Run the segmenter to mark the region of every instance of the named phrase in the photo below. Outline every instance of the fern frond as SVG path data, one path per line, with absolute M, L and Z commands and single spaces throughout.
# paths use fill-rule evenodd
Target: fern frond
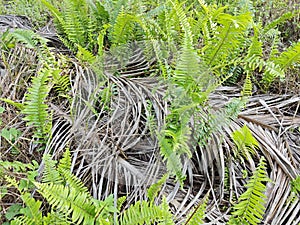
M 47 214 L 47 215 L 43 217 L 43 225 L 49 225 L 47 224 L 56 225 L 68 225 L 72 224 L 72 220 L 71 222 L 68 217 L 64 214 L 63 213 L 52 210 L 52 211 Z
M 63 155 L 63 156 L 62 160 L 61 158 L 57 167 L 58 171 L 65 170 L 70 170 L 71 166 L 71 155 L 69 147 L 68 149 L 67 147 Z
M 137 202 L 133 205 L 122 214 L 120 220 L 120 225 L 137 225 L 152 224 L 155 222 L 162 224 L 170 225 L 174 224 L 171 213 L 165 199 L 163 199 L 162 205 L 158 206 L 157 206 L 145 201 L 140 202 L 140 201 Z
M 288 12 L 286 13 L 285 13 L 278 18 L 274 20 L 271 21 L 268 25 L 264 27 L 263 32 L 263 33 L 267 33 L 268 32 L 272 29 L 276 28 L 279 25 L 290 19 L 291 19 L 297 15 L 297 13 L 293 12 Z
M 0 101 L 2 101 L 10 105 L 15 107 L 15 108 L 19 110 L 23 110 L 24 108 L 24 104 L 22 103 L 16 102 L 9 99 L 4 98 L 0 98 Z
M 46 39 L 43 38 L 35 33 L 31 30 L 15 29 L 11 34 L 15 39 L 17 42 L 21 42 L 21 43 L 25 44 L 26 47 L 34 49 L 38 46 L 36 45 L 41 42 L 45 44 L 46 43 Z
M 112 43 L 116 45 L 123 44 L 127 43 L 132 35 L 135 24 L 135 16 L 124 12 L 124 10 L 121 10 L 116 19 L 115 23 L 112 28 L 112 34 L 111 39 Z
M 264 65 L 265 66 L 263 75 L 262 79 L 262 83 L 268 88 L 271 83 L 277 78 L 284 79 L 285 75 L 285 74 L 281 66 L 271 61 L 266 61 Z
M 183 224 L 186 225 L 197 225 L 202 224 L 205 222 L 203 221 L 205 214 L 205 212 L 207 205 L 209 193 L 203 198 L 202 203 L 201 203 L 197 206 L 196 206 L 194 210 L 193 209 L 189 215 L 188 215 L 185 223 Z
M 162 156 L 164 161 L 166 161 L 168 171 L 171 175 L 175 175 L 177 180 L 182 183 L 185 178 L 184 174 L 182 172 L 182 167 L 181 156 L 185 154 L 189 157 L 191 157 L 190 147 L 189 149 L 190 135 L 191 131 L 188 125 L 189 116 L 187 112 L 184 112 L 179 116 L 180 113 L 174 111 L 174 112 L 167 116 L 165 129 L 161 131 L 159 138 L 160 152 Z
M 52 81 L 54 85 L 54 89 L 57 91 L 60 96 L 66 96 L 66 95 L 70 89 L 70 80 L 68 75 L 61 75 L 61 70 L 57 69 L 52 71 Z
M 74 223 L 80 223 L 88 225 L 89 224 L 94 224 L 95 218 L 95 208 L 93 204 L 91 196 L 88 192 L 83 192 L 74 188 L 67 186 L 63 185 L 59 185 L 51 183 L 47 184 L 35 183 L 36 187 L 37 187 L 39 192 L 49 203 L 53 207 L 62 212 L 66 215 L 70 215 Z
M 26 208 L 21 209 L 20 212 L 30 219 L 33 223 L 34 224 L 40 224 L 42 220 L 42 211 L 40 210 L 42 205 L 42 202 L 34 199 L 35 198 L 31 197 L 30 193 L 24 193 L 26 194 L 22 194 L 21 197 L 26 206 Z
M 205 52 L 205 57 L 208 65 L 213 65 L 216 63 L 220 63 L 220 61 L 224 61 L 232 52 L 237 50 L 244 39 L 245 33 L 251 23 L 252 19 L 250 13 L 246 13 L 238 16 L 234 16 L 227 14 L 222 14 L 217 18 L 217 22 L 221 25 L 217 28 L 210 45 L 205 47 L 206 51 Z
M 76 57 L 83 62 L 87 62 L 91 64 L 93 64 L 95 62 L 96 58 L 92 53 L 93 52 L 91 52 L 77 44 L 76 47 L 77 45 L 77 52 Z
M 60 9 L 55 8 L 51 3 L 45 0 L 42 0 L 43 5 L 47 7 L 53 15 L 55 19 L 55 24 L 61 39 L 64 44 L 73 51 L 76 52 L 78 45 L 87 50 L 93 52 L 97 44 L 97 36 L 101 29 L 102 25 L 102 20 L 106 20 L 108 16 L 100 2 L 95 4 L 91 1 L 81 0 L 64 0 L 64 7 Z
M 151 185 L 148 189 L 147 192 L 147 196 L 150 202 L 153 202 L 158 193 L 161 189 L 162 186 L 166 181 L 169 175 L 167 174 L 166 174 L 161 178 L 156 182 L 157 183 Z
M 252 95 L 252 84 L 251 77 L 249 72 L 247 72 L 243 87 L 242 93 L 240 94 L 244 97 L 247 97 Z
M 32 164 L 26 164 L 19 161 L 12 161 L 14 162 L 4 161 L 0 160 L 0 166 L 1 170 L 3 168 L 7 170 L 10 170 L 14 172 L 25 172 L 29 170 L 33 170 L 37 169 L 38 166 L 36 161 L 32 161 Z
M 70 1 L 69 4 L 65 4 L 64 15 L 64 19 L 62 24 L 61 24 L 68 39 L 71 43 L 76 44 L 83 45 L 81 46 L 86 47 L 85 44 L 87 40 L 85 27 L 87 22 L 84 17 L 86 15 L 82 15 L 79 13 L 83 13 Z M 75 45 L 73 49 L 77 49 Z M 81 6 L 79 7 L 83 7 L 85 6 Z
M 276 59 L 280 54 L 278 47 L 279 47 L 280 43 L 280 39 L 281 39 L 280 35 L 280 31 L 279 31 L 276 29 L 271 29 L 266 35 L 266 37 L 271 39 L 271 44 L 272 42 L 270 49 L 269 60 L 274 61 L 276 61 Z
M 18 217 L 13 219 L 10 223 L 10 225 L 36 225 L 34 221 L 35 220 L 33 220 L 30 218 L 26 216 L 20 216 Z M 39 225 L 42 223 L 36 223 Z
M 45 166 L 44 167 L 42 179 L 43 184 L 44 183 L 48 183 L 61 184 L 63 180 L 60 174 L 56 169 L 56 161 L 52 160 L 49 155 L 45 155 L 43 158 Z
M 200 86 L 202 82 L 198 82 L 200 77 L 201 77 L 200 72 L 200 59 L 197 54 L 197 53 L 193 48 L 188 36 L 185 36 L 183 46 L 180 52 L 179 58 L 176 64 L 176 68 L 173 77 L 173 83 L 176 85 L 182 86 L 187 93 L 199 92 L 199 90 L 202 90 Z
M 22 112 L 27 116 L 23 119 L 29 123 L 27 124 L 33 125 L 36 129 L 35 135 L 38 137 L 43 137 L 44 134 L 48 134 L 46 129 L 48 126 L 49 121 L 48 106 L 45 102 L 48 95 L 50 89 L 48 85 L 48 80 L 51 74 L 51 70 L 43 68 L 39 71 L 38 76 L 32 79 L 32 86 L 28 90 L 29 93 L 26 96 L 24 105 L 24 109 Z
M 247 189 L 239 198 L 237 204 L 233 206 L 234 211 L 233 211 L 228 224 L 249 224 L 256 225 L 261 222 L 265 209 L 264 205 L 266 197 L 264 193 L 266 186 L 263 182 L 269 182 L 270 180 L 268 177 L 266 170 L 266 163 L 264 158 L 262 157 L 257 168 L 246 185 Z
M 244 157 L 248 159 L 252 153 L 253 154 L 255 153 L 254 149 L 259 147 L 259 145 L 257 141 L 253 136 L 249 128 L 245 125 L 240 129 L 235 131 L 234 131 L 231 136 L 239 152 L 237 154 L 238 156 L 240 152 Z
M 122 206 L 126 200 L 128 198 L 125 196 L 121 196 L 123 197 L 119 197 L 117 201 L 117 210 L 120 211 L 122 207 Z
M 252 38 L 251 43 L 248 50 L 247 57 L 248 58 L 250 58 L 254 56 L 261 57 L 263 54 L 262 43 L 259 39 L 259 32 L 261 28 L 261 27 L 257 25 L 258 26 L 253 26 L 254 34 Z
M 87 187 L 85 186 L 84 185 L 80 179 L 75 176 L 75 175 L 71 173 L 70 169 L 60 169 L 59 172 L 63 177 L 65 182 L 65 184 L 78 191 L 85 193 L 89 193 Z
M 300 42 L 299 42 L 294 45 L 293 45 L 286 50 L 287 51 L 282 52 L 280 56 L 273 61 L 280 66 L 282 70 L 286 70 L 289 67 L 294 63 L 295 63 L 299 62 L 300 58 Z
M 191 30 L 191 26 L 185 13 L 183 9 L 183 4 L 186 2 L 183 2 L 179 3 L 178 1 L 174 2 L 171 0 L 168 1 L 172 4 L 172 5 L 175 12 L 178 18 L 179 24 L 180 22 L 181 27 L 185 34 L 185 37 L 187 37 L 189 43 L 192 44 L 193 42 L 193 34 Z

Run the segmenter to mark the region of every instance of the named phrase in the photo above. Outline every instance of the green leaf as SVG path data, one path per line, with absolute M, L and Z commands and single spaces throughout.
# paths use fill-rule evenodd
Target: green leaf
M 17 130 L 19 129 L 13 128 L 7 129 L 5 128 L 1 130 L 0 136 L 4 137 L 5 139 L 9 141 L 13 141 L 17 139 L 21 134 L 21 131 Z
M 256 225 L 261 222 L 265 209 L 265 205 L 266 197 L 264 193 L 266 189 L 266 185 L 263 183 L 271 181 L 269 180 L 266 170 L 266 165 L 264 157 L 262 157 L 257 168 L 256 169 L 250 179 L 246 184 L 247 190 L 240 196 L 237 204 L 233 206 L 234 210 L 231 215 L 228 223 L 229 225 L 238 224 L 247 224 Z
M 234 131 L 231 135 L 234 142 L 236 146 L 238 151 L 241 152 L 244 157 L 247 158 L 252 154 L 255 152 L 254 149 L 259 147 L 259 143 L 257 141 L 253 136 L 249 128 L 245 125 L 243 127 L 238 130 Z
M 0 107 L 0 114 L 2 114 L 5 110 L 3 107 Z M 2 100 L 1 98 L 0 100 Z
M 13 204 L 13 205 L 9 207 L 5 215 L 5 217 L 7 220 L 11 220 L 16 216 L 19 214 L 20 214 L 20 209 L 21 211 L 22 207 L 20 204 Z
M 161 189 L 162 186 L 166 181 L 169 176 L 170 175 L 166 174 L 155 183 L 151 185 L 148 189 L 147 193 L 147 197 L 148 197 L 150 202 L 153 202 L 155 198 Z

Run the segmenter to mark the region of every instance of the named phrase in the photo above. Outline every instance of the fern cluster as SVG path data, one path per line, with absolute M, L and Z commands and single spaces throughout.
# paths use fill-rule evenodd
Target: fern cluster
M 42 215 L 42 202 L 33 198 L 30 194 L 19 188 L 18 182 L 14 179 L 7 177 L 7 181 L 12 185 L 19 189 L 22 199 L 26 206 L 26 207 L 19 212 L 23 215 L 14 219 L 11 223 L 14 224 L 50 224 L 55 221 L 61 224 L 70 224 L 74 223 L 91 224 L 112 224 L 113 213 L 118 210 L 113 206 L 114 204 L 113 197 L 111 196 L 104 201 L 94 199 L 80 180 L 70 172 L 70 152 L 67 150 L 58 165 L 48 157 L 45 157 L 45 170 L 42 184 L 33 180 L 32 181 L 40 193 L 47 201 L 51 206 L 52 209 L 46 216 Z
M 264 158 L 262 157 L 260 160 L 258 167 L 254 172 L 252 176 L 246 186 L 247 190 L 239 197 L 237 204 L 233 206 L 233 211 L 228 224 L 249 224 L 256 225 L 260 223 L 262 219 L 265 209 L 265 205 L 264 207 L 266 197 L 264 193 L 266 189 L 265 182 L 269 182 L 270 180 L 268 177 L 266 170 L 266 163 Z
M 97 39 L 99 35 L 101 30 L 107 19 L 108 15 L 103 7 L 100 2 L 95 3 L 91 1 L 81 0 L 66 0 L 61 3 L 61 8 L 56 8 L 52 3 L 45 0 L 42 0 L 42 2 L 51 12 L 53 16 L 54 14 L 56 24 L 62 40 L 68 48 L 76 52 L 79 46 L 92 52 L 96 50 L 97 43 Z

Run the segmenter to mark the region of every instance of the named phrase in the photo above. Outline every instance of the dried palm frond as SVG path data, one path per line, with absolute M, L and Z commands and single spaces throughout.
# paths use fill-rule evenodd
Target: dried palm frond
M 150 115 L 154 121 L 155 129 L 158 130 L 163 126 L 165 117 L 168 113 L 168 103 L 165 99 L 165 85 L 156 77 L 137 77 L 133 74 L 142 75 L 134 70 L 130 73 L 118 76 L 108 73 L 98 75 L 91 70 L 76 64 L 76 78 L 73 84 L 73 95 L 77 97 L 72 106 L 73 116 L 69 118 L 67 113 L 60 118 L 67 118 L 69 125 L 66 125 L 66 119 L 57 126 L 51 148 L 56 149 L 63 149 L 67 142 L 73 145 L 73 169 L 76 174 L 88 183 L 94 196 L 98 198 L 104 198 L 112 193 L 116 196 L 128 195 L 128 204 L 146 198 L 146 189 L 166 172 L 159 151 L 156 135 L 151 132 L 151 127 L 148 123 Z M 300 126 L 299 105 L 299 96 L 279 96 L 262 95 L 251 97 L 245 108 L 236 119 L 227 124 L 222 125 L 222 129 L 212 134 L 205 146 L 199 145 L 194 152 L 192 159 L 184 159 L 184 166 L 187 176 L 183 189 L 170 178 L 162 188 L 161 194 L 167 195 L 167 199 L 175 216 L 182 219 L 210 190 L 211 196 L 208 204 L 206 221 L 211 224 L 216 223 L 224 223 L 228 220 L 231 205 L 245 190 L 246 174 L 251 174 L 261 155 L 267 159 L 269 176 L 275 183 L 268 183 L 266 213 L 264 219 L 265 223 L 277 224 L 286 221 L 296 221 L 299 208 L 299 202 L 289 202 L 289 196 L 291 191 L 290 180 L 299 174 L 299 132 L 296 128 Z M 255 154 L 247 160 L 240 161 L 236 159 L 233 151 L 235 145 L 231 137 L 233 131 L 240 129 L 246 124 L 259 144 L 260 148 L 255 150 Z M 231 88 L 222 87 L 210 96 L 210 104 L 216 114 L 225 107 L 232 97 L 237 97 L 240 90 Z M 109 99 L 101 103 L 101 94 L 105 88 L 109 88 Z M 203 113 L 213 113 L 204 109 Z M 178 225 L 182 222 L 179 218 Z
M 134 48 L 125 54 L 127 60 L 121 61 L 113 55 L 104 60 L 105 64 L 96 65 L 91 69 L 74 60 L 68 72 L 71 84 L 70 98 L 75 99 L 70 102 L 53 98 L 50 106 L 53 111 L 53 120 L 52 137 L 48 142 L 44 153 L 50 153 L 57 159 L 68 145 L 71 149 L 73 158 L 72 171 L 89 186 L 94 198 L 104 198 L 113 193 L 115 197 L 126 195 L 128 205 L 140 199 L 146 199 L 146 189 L 165 174 L 166 169 L 161 157 L 156 133 L 163 127 L 170 104 L 166 96 L 167 84 L 156 76 L 155 62 L 139 48 Z M 204 143 L 199 143 L 193 151 L 192 159 L 183 158 L 183 167 L 187 177 L 182 188 L 170 177 L 163 186 L 160 195 L 166 195 L 178 225 L 183 222 L 182 218 L 210 192 L 205 221 L 209 224 L 223 224 L 228 221 L 231 206 L 245 190 L 244 186 L 262 155 L 267 159 L 268 174 L 273 182 L 267 183 L 267 192 L 266 212 L 263 220 L 263 224 L 296 224 L 300 222 L 298 216 L 300 209 L 300 200 L 290 201 L 291 188 L 290 181 L 300 174 L 299 168 L 300 162 L 300 112 L 300 95 L 257 95 L 250 98 L 244 110 L 235 118 L 219 124 L 217 131 L 211 133 Z M 1 61 L 1 97 L 17 101 L 22 99 L 31 76 L 38 66 L 35 51 L 18 46 L 5 54 Z M 209 96 L 208 107 L 202 109 L 199 118 L 205 122 L 210 120 L 209 114 L 222 116 L 223 111 L 234 97 L 239 97 L 241 90 L 235 87 L 221 87 Z M 234 151 L 236 147 L 232 136 L 233 132 L 243 127 L 245 124 L 260 145 L 248 159 L 237 158 Z M 18 126 L 26 127 L 19 117 L 11 111 L 7 120 L 20 120 Z M 28 135 L 30 129 L 22 129 L 23 136 Z M 189 124 L 195 129 L 195 120 Z M 22 153 L 19 157 L 28 155 Z
M 11 30 L 19 28 L 22 29 L 32 29 L 32 25 L 30 21 L 26 16 L 8 15 L 0 15 L 0 33 L 2 33 L 8 30 L 13 31 Z

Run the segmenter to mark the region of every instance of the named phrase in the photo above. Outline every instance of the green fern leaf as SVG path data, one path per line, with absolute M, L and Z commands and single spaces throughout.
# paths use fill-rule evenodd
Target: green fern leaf
M 288 13 L 285 13 L 278 18 L 272 21 L 266 26 L 264 27 L 263 32 L 263 33 L 267 33 L 268 32 L 272 29 L 288 20 L 291 19 L 297 15 L 297 13 L 290 12 L 286 12 Z
M 56 169 L 56 161 L 52 160 L 49 155 L 45 155 L 43 158 L 45 166 L 44 167 L 42 179 L 43 183 L 47 183 L 62 184 L 63 179 L 62 178 L 60 174 Z
M 24 108 L 24 104 L 13 101 L 9 99 L 4 98 L 0 98 L 0 101 L 2 101 L 10 105 L 15 107 L 19 110 L 23 110 Z
M 20 216 L 18 217 L 13 219 L 10 223 L 10 225 L 41 225 L 43 224 L 39 223 L 35 224 L 33 220 L 32 219 L 25 216 Z
M 253 95 L 252 94 L 252 86 L 251 77 L 249 72 L 248 71 L 244 82 L 244 84 L 243 89 L 241 94 L 245 97 Z
M 30 193 L 24 193 L 26 194 L 22 194 L 21 197 L 23 201 L 26 205 L 26 208 L 21 209 L 20 212 L 21 213 L 32 221 L 34 225 L 41 224 L 42 218 L 42 211 L 40 210 L 42 203 L 41 201 L 37 201 L 32 197 L 31 197 Z
M 87 194 L 88 193 L 89 193 L 87 188 L 82 182 L 82 181 L 73 174 L 71 172 L 69 169 L 59 169 L 59 172 L 63 177 L 65 181 L 65 184 L 76 190 Z
M 209 193 L 203 198 L 202 203 L 201 203 L 193 210 L 191 212 L 187 217 L 186 222 L 185 221 L 184 225 L 197 225 L 202 224 L 205 222 L 203 221 L 205 214 L 205 212 L 208 200 Z
M 206 51 L 205 52 L 205 57 L 207 61 L 208 65 L 212 66 L 225 60 L 232 52 L 237 50 L 244 39 L 245 33 L 251 23 L 252 19 L 250 13 L 246 13 L 238 16 L 234 16 L 227 14 L 220 14 L 216 21 L 222 26 L 218 26 L 215 32 L 212 40 L 210 45 L 205 47 Z
M 268 177 L 266 170 L 266 163 L 264 158 L 262 157 L 260 160 L 258 167 L 254 172 L 252 176 L 246 185 L 247 189 L 244 193 L 240 196 L 237 204 L 233 206 L 234 211 L 233 211 L 228 223 L 229 224 L 247 224 L 256 225 L 261 222 L 265 209 L 264 205 L 266 197 L 264 193 L 266 186 L 263 182 L 269 182 L 270 180 Z
M 282 70 L 286 70 L 289 67 L 294 63 L 295 63 L 299 62 L 300 58 L 300 42 L 296 43 L 298 44 L 293 45 L 286 50 L 287 51 L 282 52 L 280 56 L 275 60 L 273 61 L 277 64 L 279 64 Z
M 133 32 L 134 27 L 134 23 L 136 19 L 135 16 L 124 12 L 124 10 L 121 10 L 116 19 L 115 23 L 112 28 L 112 34 L 111 39 L 112 43 L 116 45 L 123 44 L 127 43 L 130 39 L 131 36 Z
M 147 196 L 150 202 L 153 202 L 158 193 L 161 189 L 162 186 L 166 181 L 169 175 L 167 174 L 166 174 L 161 178 L 156 183 L 151 185 L 148 189 L 147 191 L 147 193 L 148 191 Z
M 95 207 L 93 204 L 92 199 L 89 193 L 80 191 L 68 186 L 63 185 L 59 185 L 51 183 L 47 184 L 35 183 L 36 187 L 40 190 L 38 190 L 44 198 L 48 201 L 51 206 L 59 211 L 63 212 L 67 216 L 69 215 L 74 223 L 80 224 L 81 223 L 85 225 L 94 224 L 95 218 Z
M 58 167 L 58 171 L 65 170 L 70 170 L 71 166 L 71 155 L 69 147 L 68 149 L 67 147 L 63 155 L 63 157 L 64 158 L 60 159 L 57 169 Z
M 279 64 L 275 64 L 275 63 L 271 61 L 266 61 L 264 65 L 265 69 L 262 79 L 262 82 L 267 89 L 276 78 L 284 79 L 285 75 L 283 70 L 281 66 Z
M 48 106 L 45 102 L 47 96 L 50 89 L 47 82 L 51 74 L 51 70 L 47 69 L 41 69 L 38 74 L 38 76 L 32 79 L 32 86 L 28 90 L 28 95 L 27 93 L 24 105 L 24 109 L 22 112 L 27 116 L 23 119 L 29 123 L 27 124 L 33 125 L 36 129 L 36 136 L 41 137 L 48 132 L 45 128 L 49 122 Z
M 259 145 L 257 141 L 253 136 L 249 128 L 245 125 L 240 129 L 235 131 L 231 135 L 233 140 L 236 145 L 238 150 L 245 158 L 249 158 L 251 154 L 254 154 L 254 149 L 259 147 Z M 236 154 L 239 155 L 239 153 Z
M 159 206 L 157 206 L 145 201 L 138 201 L 123 213 L 120 220 L 120 225 L 137 225 L 152 224 L 156 222 L 160 224 L 172 225 L 174 223 L 172 219 L 172 215 L 166 202 L 165 198 L 164 197 L 162 204 Z
M 186 36 L 184 40 L 184 44 L 181 51 L 180 50 L 180 55 L 178 61 L 176 65 L 176 69 L 173 76 L 173 81 L 175 85 L 178 85 L 183 87 L 187 93 L 199 92 L 200 89 L 201 91 L 200 72 L 200 59 L 198 56 L 196 51 L 192 48 L 191 43 L 188 36 Z
M 172 5 L 175 12 L 178 18 L 178 20 L 177 20 L 180 24 L 182 29 L 185 33 L 185 35 L 188 39 L 188 41 L 191 45 L 193 42 L 193 35 L 191 30 L 191 26 L 185 13 L 183 9 L 183 4 L 186 2 L 183 2 L 179 3 L 178 1 L 174 2 L 171 0 L 168 1 L 172 4 Z
M 41 42 L 45 44 L 47 40 L 39 36 L 31 30 L 29 30 L 15 29 L 11 34 L 16 40 L 17 41 L 22 43 L 26 45 L 26 47 L 34 49 L 36 48 L 38 43 Z

